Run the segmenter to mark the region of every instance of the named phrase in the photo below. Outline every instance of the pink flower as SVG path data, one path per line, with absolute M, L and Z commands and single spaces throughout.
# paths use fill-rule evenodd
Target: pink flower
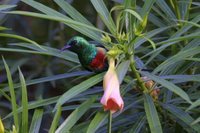
M 112 57 L 109 61 L 109 68 L 107 72 L 104 77 L 103 82 L 104 94 L 102 98 L 101 99 L 101 104 L 103 104 L 104 108 L 104 110 L 109 110 L 113 113 L 114 113 L 119 110 L 122 110 L 124 105 L 124 103 L 120 94 L 120 84 L 118 79 L 117 74 L 115 70 L 115 61 Z

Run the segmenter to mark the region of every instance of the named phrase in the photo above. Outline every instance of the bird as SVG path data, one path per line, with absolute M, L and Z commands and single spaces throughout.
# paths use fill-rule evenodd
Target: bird
M 93 44 L 89 43 L 85 38 L 78 36 L 74 36 L 76 37 L 72 37 L 61 50 L 61 52 L 67 50 L 69 50 L 77 54 L 80 62 L 81 64 L 86 70 L 91 71 L 97 73 L 105 71 L 108 69 L 108 62 L 106 54 L 106 49 L 101 47 L 97 47 Z

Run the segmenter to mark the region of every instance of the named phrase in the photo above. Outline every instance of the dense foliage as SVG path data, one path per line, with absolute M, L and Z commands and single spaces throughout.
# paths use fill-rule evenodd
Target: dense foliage
M 165 132 L 180 133 L 184 132 L 193 133 L 200 132 L 200 62 L 200 2 L 191 0 L 146 0 L 142 1 L 130 0 L 115 0 L 111 1 L 101 0 L 79 1 L 71 0 L 54 0 L 50 1 L 40 0 L 13 0 L 9 1 L 1 1 L 0 10 L 0 54 L 2 58 L 0 61 L 0 133 L 5 129 L 5 132 L 34 133 L 38 132 L 63 133 L 94 133 L 92 132 L 102 133 L 106 132 L 111 121 L 108 111 L 104 111 L 100 101 L 103 94 L 103 84 L 102 82 L 105 72 L 99 73 L 90 72 L 86 70 L 81 66 L 76 54 L 70 51 L 60 52 L 60 50 L 72 36 L 82 36 L 91 43 L 106 48 L 108 57 L 114 58 L 116 62 L 116 70 L 120 85 L 120 90 L 124 103 L 123 110 L 112 113 L 112 132 L 135 133 L 141 133 L 145 132 L 158 133 Z

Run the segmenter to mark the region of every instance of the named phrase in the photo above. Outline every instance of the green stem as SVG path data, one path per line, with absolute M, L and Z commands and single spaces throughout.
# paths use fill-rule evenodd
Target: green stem
M 187 11 L 185 16 L 185 20 L 188 20 L 189 18 L 189 14 L 192 2 L 192 0 L 189 0 L 189 5 L 188 3 Z
M 179 9 L 178 1 L 176 0 L 174 2 L 174 7 L 178 20 L 181 20 L 181 15 Z M 182 25 L 181 21 L 180 24 Z
M 133 56 L 131 56 L 131 60 L 130 65 L 131 69 L 135 76 L 137 80 L 137 83 L 140 87 L 143 92 L 148 92 L 148 89 L 146 88 L 144 83 L 140 76 L 139 72 L 137 71 L 135 67 L 135 63 L 133 59 Z
M 109 111 L 108 122 L 109 122 L 108 125 L 108 133 L 111 133 L 112 125 L 112 113 L 113 112 Z
M 175 9 L 174 3 L 173 0 L 170 0 L 170 2 L 171 6 Z

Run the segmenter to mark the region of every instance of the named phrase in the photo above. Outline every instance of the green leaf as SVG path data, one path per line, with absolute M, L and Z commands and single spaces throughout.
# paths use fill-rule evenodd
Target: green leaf
M 73 87 L 62 95 L 59 99 L 54 109 L 55 110 L 58 106 L 63 104 L 70 99 L 76 96 L 89 88 L 98 83 L 101 82 L 105 73 L 102 73 L 98 74 L 88 79 Z
M 160 34 L 165 31 L 173 27 L 174 26 L 168 26 L 166 27 L 158 28 L 148 32 L 142 35 L 148 38 L 151 38 L 156 35 L 160 33 Z M 137 48 L 146 41 L 148 40 L 141 36 L 138 37 L 134 40 L 133 38 L 134 43 L 131 44 L 134 45 L 135 48 Z
M 21 131 L 26 132 L 24 133 L 28 133 L 28 101 L 27 90 L 25 80 L 23 75 L 20 69 L 21 68 L 18 68 L 19 72 L 19 76 L 22 90 L 22 110 L 23 108 L 22 113 L 22 124 Z
M 158 53 L 160 53 L 168 47 L 178 43 L 179 42 L 183 40 L 185 40 L 195 38 L 199 38 L 199 36 L 200 32 L 195 32 L 197 33 L 194 33 L 180 37 L 173 37 L 173 38 L 163 41 L 162 41 L 156 44 L 158 45 L 156 46 L 163 45 L 159 47 L 153 51 L 151 51 L 146 54 L 142 57 L 140 58 L 142 59 L 152 54 L 152 56 L 150 58 L 145 64 L 146 65 L 157 56 L 160 54 Z M 175 36 L 178 36 L 178 34 L 182 34 L 181 33 L 177 33 L 177 35 Z
M 195 61 L 200 62 L 200 58 L 186 58 L 183 60 Z
M 146 114 L 146 115 L 148 122 L 148 123 L 150 127 L 150 129 L 152 133 L 162 133 L 162 129 L 158 115 L 158 114 L 155 107 L 153 100 L 149 94 L 145 93 L 144 94 L 144 106 Z
M 74 125 L 85 113 L 90 107 L 96 99 L 96 97 L 93 97 L 89 99 L 83 103 L 69 115 L 66 119 L 58 128 L 55 133 L 65 133 L 69 132 L 69 131 Z
M 179 62 L 177 61 L 185 60 L 185 58 L 192 56 L 193 56 L 200 53 L 200 46 L 192 48 L 182 51 L 181 51 L 175 55 L 170 58 L 169 58 L 159 65 L 154 71 L 154 73 L 156 73 L 168 67 L 173 64 Z
M 34 109 L 40 107 L 45 106 L 56 103 L 59 98 L 59 96 L 55 96 L 57 97 L 54 97 L 46 99 L 39 100 L 31 102 L 28 104 L 28 109 L 31 110 L 29 109 Z M 21 108 L 20 106 L 17 110 L 17 113 L 21 113 L 23 110 L 22 106 Z M 12 113 L 8 114 L 8 115 L 3 118 L 6 119 L 12 116 Z
M 88 25 L 95 28 L 87 19 L 83 16 L 74 8 L 64 0 L 54 0 L 54 2 L 56 2 L 69 16 L 75 20 L 75 21 L 80 22 L 84 24 Z M 89 29 L 84 27 L 80 27 L 82 28 L 89 32 L 91 35 L 89 36 L 94 35 L 97 37 L 98 35 L 100 38 L 101 34 L 98 32 L 92 31 Z
M 162 106 L 172 114 L 174 115 L 172 116 L 181 120 L 187 125 L 193 129 L 197 132 L 199 132 L 200 130 L 200 125 L 196 124 L 198 125 L 191 125 L 191 123 L 195 120 L 186 112 L 185 112 L 179 108 L 173 105 L 169 104 L 163 104 Z
M 3 96 L 10 102 L 11 100 L 10 96 L 5 93 L 1 88 L 0 90 L 0 94 Z
M 196 120 L 191 123 L 191 125 L 194 125 L 200 122 L 200 118 L 199 116 Z
M 66 73 L 61 74 L 45 77 L 44 77 L 36 79 L 28 80 L 26 83 L 27 87 L 29 85 L 32 85 L 42 83 L 53 81 L 63 79 L 74 77 L 79 76 L 88 75 L 93 73 L 86 71 L 76 71 L 78 72 Z M 14 84 L 14 88 L 17 88 L 21 86 L 18 82 L 17 84 Z M 6 92 L 8 88 L 5 88 L 4 91 Z
M 11 74 L 15 73 L 16 71 L 17 73 L 18 67 L 19 67 L 27 63 L 30 59 L 26 58 L 23 58 L 19 59 L 13 63 L 12 68 L 10 68 Z
M 192 103 L 190 106 L 186 111 L 188 111 L 198 106 L 200 106 L 200 97 L 199 99 Z
M 144 125 L 146 121 L 146 118 L 143 116 L 141 117 L 136 121 L 134 125 L 129 132 L 130 133 L 140 133 L 142 128 Z
M 172 38 L 179 37 L 184 34 L 190 29 L 194 26 L 190 24 L 185 24 L 181 29 L 177 30 L 178 31 L 169 38 Z M 198 23 L 200 20 L 200 15 L 199 14 L 197 15 L 191 20 L 189 21 L 192 23 Z
M 187 74 L 181 75 L 175 74 L 177 75 L 170 75 L 162 76 L 162 78 L 167 79 L 173 79 L 173 82 L 178 83 L 182 83 L 192 81 L 196 82 L 200 82 L 200 74 L 186 75 Z
M 106 119 L 108 117 L 108 113 L 99 111 L 100 112 L 97 112 L 95 116 L 91 122 L 87 130 L 87 133 L 95 133 L 101 125 Z
M 16 5 L 0 5 L 0 11 L 5 10 L 16 7 Z
M 8 66 L 6 62 L 3 57 L 2 57 L 6 71 L 8 80 L 9 88 L 11 97 L 12 111 L 14 119 L 14 124 L 17 130 L 19 130 L 19 121 L 18 117 L 17 108 L 18 106 L 16 102 L 16 98 L 14 89 L 12 77 Z
M 176 19 L 176 16 L 175 15 L 168 5 L 165 0 L 157 0 L 156 3 L 160 8 L 163 12 L 164 13 L 169 17 L 175 19 Z
M 30 126 L 29 133 L 38 133 L 39 132 L 42 120 L 43 113 L 43 109 L 35 109 L 34 114 L 32 118 L 32 121 Z
M 44 13 L 53 18 L 53 17 L 57 17 L 62 18 L 66 20 L 70 20 L 68 21 L 72 20 L 72 19 L 52 9 L 38 2 L 31 0 L 21 0 L 25 3 L 31 6 Z M 96 32 L 92 30 L 89 28 L 82 26 L 78 26 L 71 23 L 65 23 L 65 24 L 79 32 L 97 41 L 101 42 L 101 35 L 100 37 L 101 32 L 97 33 L 99 31 L 96 31 Z M 93 26 L 86 24 L 87 25 L 90 27 L 94 28 Z M 63 21 L 57 20 L 61 22 Z M 37 17 L 36 15 L 35 17 Z
M 117 72 L 118 77 L 120 84 L 122 83 L 125 76 L 128 70 L 130 62 L 130 60 L 126 60 L 128 61 L 122 61 L 124 62 L 120 63 L 116 70 Z
M 160 18 L 160 16 L 155 15 L 151 13 L 150 12 L 148 19 L 148 21 L 153 23 L 156 27 L 161 27 L 159 28 L 166 27 L 166 24 L 163 23 L 162 18 Z
M 181 97 L 189 103 L 192 103 L 189 97 L 186 92 L 185 92 L 180 88 L 172 83 L 157 76 L 149 73 L 147 72 L 140 72 L 149 78 L 162 85 L 162 86 L 167 88 L 168 89 Z
M 200 24 L 190 21 L 182 20 L 174 20 L 176 21 L 185 23 L 189 24 L 198 28 L 200 28 Z
M 35 45 L 40 48 L 44 50 L 46 49 L 43 49 L 40 45 L 33 41 L 27 38 L 20 36 L 12 34 L 0 33 L 0 36 L 3 37 L 13 38 L 18 39 L 23 41 L 28 42 Z
M 59 122 L 59 117 L 60 119 L 62 109 L 61 106 L 58 106 L 56 113 L 54 116 L 53 120 L 51 124 L 51 126 L 49 132 L 50 133 L 55 133 L 57 127 Z
M 116 25 L 114 23 L 112 18 L 110 17 L 108 9 L 107 9 L 105 4 L 103 0 L 91 0 L 91 2 L 100 16 L 103 21 L 112 34 L 115 35 L 116 31 Z
M 139 14 L 135 11 L 130 9 L 125 9 L 124 12 L 127 12 L 131 14 L 135 17 L 140 21 L 142 22 L 143 20 Z
M 144 4 L 141 11 L 141 16 L 143 19 L 143 21 L 145 17 L 148 16 L 149 13 L 152 8 L 152 7 L 156 0 L 147 0 L 143 2 L 145 3 Z
M 149 38 L 143 35 L 140 35 L 149 42 L 152 46 L 155 51 L 156 48 L 156 44 Z
M 14 52 L 19 53 L 26 53 L 37 54 L 41 54 L 43 53 L 35 51 L 29 50 L 20 49 L 14 48 L 1 48 L 0 46 L 0 51 Z
M 81 22 L 85 24 L 87 24 L 91 26 L 94 26 L 83 16 L 74 8 L 66 1 L 64 0 L 54 0 L 54 2 L 60 6 L 70 17 L 79 22 Z
M 90 121 L 88 119 L 87 121 L 83 121 L 83 122 L 74 126 L 72 127 L 74 128 L 71 128 L 70 132 L 75 133 L 86 133 L 87 131 L 88 126 Z
M 35 1 L 36 0 L 20 0 L 23 2 L 36 9 L 50 16 L 56 16 L 67 19 L 71 19 L 70 18 L 66 16 L 61 13 L 58 12 L 53 9 L 49 8 L 49 7 L 44 5 L 40 3 Z
M 91 26 L 90 25 L 75 21 L 71 19 L 67 19 L 62 17 L 56 16 L 52 16 L 38 13 L 23 11 L 9 11 L 11 12 L 6 12 L 12 14 L 17 14 L 22 15 L 35 17 L 40 18 L 51 20 L 57 21 L 65 24 L 73 28 L 79 32 L 80 32 L 89 37 L 90 37 L 95 40 L 101 42 L 101 36 L 100 36 L 96 34 L 93 34 L 95 33 L 90 31 L 93 31 L 101 33 L 107 34 L 111 36 L 112 36 L 112 35 L 106 32 Z
M 0 30 L 8 30 L 8 28 L 0 26 Z
M 79 61 L 77 55 L 74 53 L 69 51 L 63 52 L 62 52 L 58 49 L 53 48 L 46 46 L 40 46 L 44 49 L 46 50 L 43 50 L 33 45 L 31 45 L 24 43 L 16 43 L 12 44 L 9 44 L 13 46 L 18 46 L 22 47 L 27 48 L 38 51 L 39 52 L 35 52 L 35 54 L 49 55 L 64 59 L 75 63 L 79 63 Z

